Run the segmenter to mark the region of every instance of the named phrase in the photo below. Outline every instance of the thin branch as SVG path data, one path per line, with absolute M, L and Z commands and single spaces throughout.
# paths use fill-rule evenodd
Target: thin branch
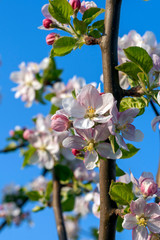
M 114 67 L 118 65 L 117 48 L 118 38 L 119 20 L 120 16 L 121 0 L 106 0 L 105 23 L 105 30 L 100 45 L 102 53 L 103 70 L 104 82 L 104 91 L 112 93 L 117 101 L 118 107 L 123 94 L 121 87 L 120 89 L 119 83 L 118 72 Z M 109 190 L 111 181 L 116 179 L 116 160 L 109 160 L 100 160 L 100 217 L 100 221 L 99 240 L 115 240 L 116 225 L 116 221 L 117 217 L 113 210 L 117 208 L 116 203 L 112 201 L 109 195 Z
M 125 97 L 126 96 L 139 97 L 143 96 L 145 94 L 141 86 L 137 86 L 135 87 L 130 88 L 132 89 L 124 90 L 123 88 L 122 92 L 122 96 Z
M 58 236 L 59 236 L 59 240 L 67 240 L 67 236 L 65 228 L 63 216 L 62 212 L 61 201 L 60 194 L 61 190 L 61 186 L 59 181 L 56 175 L 55 168 L 53 168 L 53 208 L 55 216 L 57 228 Z
M 24 143 L 22 143 L 14 147 L 10 148 L 5 148 L 1 150 L 0 149 L 0 153 L 8 153 L 14 151 L 23 147 L 25 147 L 29 144 L 26 142 Z

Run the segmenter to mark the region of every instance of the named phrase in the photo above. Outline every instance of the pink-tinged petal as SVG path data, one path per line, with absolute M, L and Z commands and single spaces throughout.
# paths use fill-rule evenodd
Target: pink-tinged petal
M 126 139 L 132 141 L 134 141 L 135 137 L 135 127 L 131 124 L 127 124 L 125 129 L 120 132 L 122 132 L 122 136 Z
M 73 148 L 78 150 L 82 149 L 86 146 L 86 142 L 80 137 L 76 136 L 70 136 L 63 140 L 62 145 L 67 148 Z
M 144 213 L 144 209 L 146 205 L 146 201 L 144 199 L 140 198 L 136 200 L 131 202 L 130 208 L 132 213 L 138 215 L 140 215 Z
M 100 124 L 102 125 L 97 125 L 94 129 L 93 140 L 94 138 L 95 142 L 103 141 L 107 139 L 110 135 L 110 133 L 108 129 L 108 125 L 106 124 Z
M 94 125 L 94 121 L 93 121 L 88 118 L 83 118 L 85 119 L 81 118 L 83 119 L 78 119 L 74 120 L 73 124 L 74 128 L 83 129 L 88 129 L 93 127 Z
M 76 132 L 83 138 L 88 141 L 92 139 L 93 139 L 93 135 L 94 129 L 90 128 L 91 129 L 76 129 Z
M 72 117 L 79 118 L 83 118 L 86 112 L 85 108 L 78 103 L 74 98 L 66 98 L 68 99 L 63 99 L 62 104 L 65 111 Z
M 135 118 L 139 112 L 139 109 L 135 108 L 129 108 L 131 109 L 127 109 L 126 111 L 120 113 L 119 120 L 120 124 L 122 125 L 126 123 L 132 123 L 134 119 L 132 118 Z
M 94 86 L 91 85 L 87 85 L 83 87 L 80 93 L 77 98 L 77 100 L 80 104 L 86 108 L 91 107 L 96 109 L 102 105 L 102 99 L 98 91 Z
M 115 126 L 112 120 L 109 120 L 107 123 L 109 131 L 110 131 L 111 135 L 115 135 L 116 133 L 116 127 L 115 129 L 116 124 Z
M 48 19 L 52 18 L 51 17 L 51 16 L 48 10 L 49 4 L 45 4 L 42 8 L 41 11 L 44 17 Z
M 114 103 L 114 98 L 112 94 L 110 93 L 106 93 L 102 95 L 101 94 L 102 101 L 102 105 L 98 108 L 96 109 L 96 113 L 100 115 L 102 115 L 108 111 L 110 110 Z
M 153 131 L 157 130 L 156 129 L 156 125 L 159 121 L 160 123 L 160 116 L 158 116 L 154 118 L 151 122 L 151 126 Z
M 147 240 L 148 236 L 148 233 L 146 228 L 142 226 L 137 226 L 134 230 L 133 228 L 132 236 L 132 240 Z
M 140 130 L 136 129 L 135 133 L 135 137 L 134 141 L 136 142 L 140 142 L 143 141 L 144 137 L 144 135 Z
M 110 113 L 112 117 L 112 123 L 118 124 L 116 123 L 118 123 L 118 119 L 119 113 L 116 105 L 117 103 L 117 101 L 115 101 L 110 111 Z
M 111 115 L 107 116 L 98 116 L 93 118 L 94 121 L 100 123 L 106 123 L 111 119 Z
M 133 176 L 132 171 L 130 174 L 131 182 L 138 187 L 141 187 L 139 185 L 139 181 Z
M 159 217 L 151 219 L 148 220 L 147 225 L 150 231 L 154 233 L 160 233 L 160 215 Z
M 157 95 L 157 99 L 159 105 L 160 103 L 160 90 Z
M 129 151 L 129 150 L 126 144 L 123 139 L 123 138 L 120 134 L 116 133 L 115 138 L 118 145 L 122 148 L 128 151 Z
M 152 173 L 150 172 L 142 172 L 141 177 L 139 179 L 140 184 L 141 182 L 142 181 L 146 178 L 150 178 L 154 180 L 154 177 Z
M 131 182 L 130 177 L 128 173 L 126 173 L 126 174 L 118 178 L 118 182 L 126 183 L 127 184 Z
M 144 210 L 144 213 L 145 217 L 155 218 L 160 217 L 160 208 L 158 204 L 154 203 L 151 203 L 147 204 Z M 160 228 L 160 225 L 159 226 Z
M 96 163 L 98 160 L 98 155 L 96 151 L 95 150 L 91 152 L 87 152 L 85 155 L 85 159 L 84 161 L 85 167 L 89 170 L 91 170 L 95 168 L 96 167 Z
M 131 214 L 127 214 L 124 216 L 124 220 L 122 224 L 122 227 L 129 230 L 135 228 L 137 225 L 137 221 L 136 216 L 135 216 Z
M 115 154 L 113 153 L 111 145 L 108 143 L 100 143 L 99 145 L 98 143 L 97 150 L 97 151 L 100 155 L 101 156 L 105 158 L 112 159 L 118 159 L 122 157 L 122 153 L 119 148 Z

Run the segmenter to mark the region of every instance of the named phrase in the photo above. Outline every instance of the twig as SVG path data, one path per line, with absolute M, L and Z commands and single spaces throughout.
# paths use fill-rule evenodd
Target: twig
M 59 240 L 67 240 L 67 236 L 65 228 L 63 216 L 62 212 L 61 201 L 60 195 L 61 187 L 58 177 L 56 175 L 55 168 L 53 168 L 53 208 L 55 216 L 57 228 L 58 236 L 59 236 Z

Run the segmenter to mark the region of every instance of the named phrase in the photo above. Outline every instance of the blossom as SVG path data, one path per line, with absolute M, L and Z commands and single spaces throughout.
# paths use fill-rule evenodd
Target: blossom
M 52 136 L 48 135 L 43 135 L 41 136 L 36 136 L 30 139 L 30 142 L 36 150 L 35 152 L 30 159 L 30 164 L 37 164 L 41 167 L 44 167 L 48 169 L 52 169 L 54 165 L 54 161 L 57 160 L 56 153 L 60 152 L 59 151 L 59 145 L 56 140 L 57 139 L 52 138 Z
M 55 114 L 51 117 L 51 128 L 56 131 L 61 132 L 65 131 L 69 128 L 70 124 L 70 122 L 67 116 L 63 114 L 59 113 L 59 114 L 57 113 Z
M 93 202 L 92 211 L 94 215 L 98 218 L 100 218 L 100 193 L 98 192 L 94 192 L 93 195 Z
M 101 157 L 107 158 L 114 159 L 120 158 L 122 154 L 120 150 L 119 150 L 114 154 L 112 150 L 112 148 L 110 144 L 105 142 L 100 142 L 105 140 L 109 137 L 110 133 L 109 134 L 108 128 L 106 124 L 102 124 L 97 126 L 93 129 L 92 128 L 88 129 L 76 129 L 76 133 L 79 135 L 74 136 L 70 136 L 65 139 L 62 143 L 64 147 L 69 148 L 74 148 L 78 150 L 83 150 L 85 153 L 84 159 L 84 163 L 86 167 L 88 170 L 92 169 L 96 167 L 96 164 L 99 159 L 98 154 L 99 153 Z
M 110 118 L 110 117 L 107 113 L 113 105 L 114 101 L 113 95 L 110 93 L 106 93 L 102 95 L 101 95 L 95 87 L 91 85 L 87 85 L 82 88 L 76 99 L 72 98 L 66 99 L 66 100 L 62 102 L 63 107 L 70 117 L 74 118 L 76 120 L 73 120 L 73 125 L 75 128 L 86 129 L 93 127 L 96 123 L 106 123 Z
M 156 124 L 160 122 L 160 116 L 156 116 L 152 121 L 151 124 L 152 130 L 155 131 L 156 129 Z
M 10 203 L 5 203 L 1 205 L 0 206 L 0 217 L 15 217 L 19 215 L 20 213 L 20 208 L 18 208 L 16 204 L 13 202 L 8 202 Z
M 87 201 L 86 200 L 84 196 L 77 196 L 75 200 L 74 211 L 76 214 L 80 214 L 80 215 L 84 216 L 89 213 L 89 202 Z
M 26 106 L 29 107 L 31 106 L 36 97 L 36 91 L 41 89 L 42 88 L 42 84 L 36 79 L 36 74 L 40 72 L 39 71 L 43 70 L 47 67 L 49 63 L 49 59 L 47 58 L 45 58 L 40 64 L 34 63 L 28 63 L 27 67 L 23 61 L 19 66 L 20 70 L 21 71 L 11 73 L 10 77 L 12 81 L 18 84 L 18 86 L 14 88 L 12 88 L 12 91 L 16 91 L 15 96 L 15 98 L 17 98 L 21 97 L 22 101 L 26 101 L 27 102 Z
M 132 201 L 130 207 L 131 213 L 127 214 L 124 216 L 124 220 L 122 224 L 123 228 L 128 229 L 133 229 L 132 232 L 132 239 L 135 240 L 139 239 L 146 240 L 148 237 L 148 232 L 146 227 L 153 233 L 160 233 L 160 210 L 159 206 L 155 203 L 151 203 L 147 204 L 144 199 L 140 198 L 138 200 Z
M 90 1 L 91 2 L 87 1 L 86 2 L 84 1 L 81 3 L 80 12 L 83 14 L 87 9 L 92 8 L 97 8 L 97 5 L 94 3 L 96 2 Z
M 96 172 L 92 170 L 89 171 L 87 170 L 82 162 L 81 162 L 77 164 L 74 171 L 74 176 L 77 180 L 82 181 L 89 181 L 98 182 L 99 180 L 99 173 Z
M 35 180 L 30 183 L 30 188 L 31 186 L 32 191 L 40 191 L 45 192 L 47 185 L 48 181 L 46 180 L 44 176 L 39 176 L 39 177 L 35 179 Z
M 52 45 L 59 37 L 60 39 L 60 35 L 56 33 L 52 33 L 48 34 L 46 38 L 46 42 L 48 45 Z
M 63 82 L 56 82 L 53 86 L 52 90 L 51 91 L 56 95 L 51 99 L 51 103 L 57 106 L 57 107 L 61 107 L 62 105 L 62 100 L 67 98 L 72 97 L 72 92 L 74 89 L 77 94 L 83 86 L 84 87 L 86 84 L 85 79 L 80 77 L 74 76 L 70 79 L 69 80 L 66 86 Z
M 81 6 L 81 4 L 80 0 L 70 0 L 69 2 L 73 9 L 76 10 L 76 9 L 79 10 Z
M 160 189 L 154 180 L 153 174 L 149 172 L 143 172 L 138 180 L 134 177 L 132 173 L 131 174 L 131 180 L 133 184 L 133 190 L 136 196 L 138 197 L 142 195 L 146 198 L 149 197 L 154 197 L 156 194 L 159 198 L 160 194 Z
M 135 108 L 130 108 L 123 112 L 118 112 L 118 110 L 116 106 L 116 101 L 110 111 L 111 117 L 111 118 L 108 122 L 108 127 L 111 134 L 114 135 L 117 143 L 120 147 L 126 150 L 128 150 L 128 148 L 124 140 L 122 139 L 124 138 L 131 141 L 135 141 L 137 142 L 142 141 L 144 136 L 142 132 L 139 130 L 135 129 L 135 127 L 131 124 L 139 112 L 139 109 Z M 121 133 L 122 135 L 119 134 Z

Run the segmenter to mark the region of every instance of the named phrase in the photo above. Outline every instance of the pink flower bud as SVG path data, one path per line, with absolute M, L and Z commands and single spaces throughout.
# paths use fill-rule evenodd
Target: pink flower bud
M 44 19 L 43 22 L 43 26 L 48 29 L 52 27 L 52 23 L 53 23 L 51 19 Z
M 101 93 L 99 94 L 101 95 L 106 94 L 103 92 Z
M 46 38 L 46 42 L 48 45 L 52 45 L 55 41 L 56 40 L 60 37 L 60 35 L 56 33 L 51 33 L 49 34 L 48 34 Z
M 81 4 L 80 0 L 70 0 L 69 2 L 72 7 L 74 10 L 78 9 L 79 10 L 81 6 Z
M 33 131 L 28 129 L 26 129 L 23 133 L 23 138 L 26 140 L 28 140 L 33 133 Z
M 62 132 L 67 130 L 68 129 L 70 124 L 69 120 L 65 115 L 61 114 L 56 114 L 52 116 L 51 121 L 51 128 L 54 130 L 58 132 Z
M 9 133 L 9 134 L 12 138 L 14 135 L 14 130 L 10 130 Z
M 81 152 L 76 149 L 72 149 L 72 154 L 75 156 L 79 155 L 80 153 Z
M 148 178 L 147 180 L 147 178 L 143 180 L 141 184 L 141 190 L 142 194 L 146 196 L 146 197 L 151 196 L 152 196 L 156 193 L 158 189 L 158 185 L 155 183 L 153 179 Z

